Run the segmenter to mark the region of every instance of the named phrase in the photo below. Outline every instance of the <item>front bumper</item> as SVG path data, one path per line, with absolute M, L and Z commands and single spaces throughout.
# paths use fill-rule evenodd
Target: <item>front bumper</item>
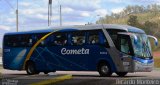
M 134 72 L 151 72 L 153 70 L 154 66 L 154 60 L 152 59 L 146 59 L 134 58 Z

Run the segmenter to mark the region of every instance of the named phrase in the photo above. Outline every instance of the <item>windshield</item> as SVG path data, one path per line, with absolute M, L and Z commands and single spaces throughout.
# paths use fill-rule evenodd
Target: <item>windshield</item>
M 135 34 L 137 37 L 137 42 L 135 42 L 133 37 L 131 38 L 132 40 L 134 50 L 134 54 L 138 57 L 145 58 L 151 58 L 152 56 L 150 43 L 148 38 L 146 34 L 141 34 L 135 33 Z

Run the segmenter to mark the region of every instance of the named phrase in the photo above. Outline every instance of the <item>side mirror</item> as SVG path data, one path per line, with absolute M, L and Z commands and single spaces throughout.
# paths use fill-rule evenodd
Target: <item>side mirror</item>
M 136 35 L 134 34 L 130 35 L 133 36 L 134 39 L 134 43 L 137 43 L 138 41 L 138 39 Z
M 150 38 L 153 38 L 155 41 L 155 46 L 158 46 L 158 39 L 155 37 L 150 35 L 146 35 Z

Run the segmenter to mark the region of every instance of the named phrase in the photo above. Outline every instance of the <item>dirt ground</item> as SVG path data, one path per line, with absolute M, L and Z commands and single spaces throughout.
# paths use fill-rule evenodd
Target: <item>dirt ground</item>
M 158 52 L 153 52 L 154 60 L 155 63 L 154 64 L 156 68 L 160 68 L 160 51 Z
M 154 57 L 160 57 L 160 51 L 158 52 L 153 52 Z

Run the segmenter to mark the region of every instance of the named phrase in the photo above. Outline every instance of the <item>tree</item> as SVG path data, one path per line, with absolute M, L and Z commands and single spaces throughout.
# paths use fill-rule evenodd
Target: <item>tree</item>
M 158 23 L 154 22 L 146 21 L 144 24 L 144 30 L 145 30 L 147 34 L 153 35 L 155 31 L 156 32 L 155 28 L 156 30 L 158 27 Z
M 138 23 L 137 17 L 138 16 L 130 15 L 128 20 L 127 23 L 129 25 L 137 27 Z

